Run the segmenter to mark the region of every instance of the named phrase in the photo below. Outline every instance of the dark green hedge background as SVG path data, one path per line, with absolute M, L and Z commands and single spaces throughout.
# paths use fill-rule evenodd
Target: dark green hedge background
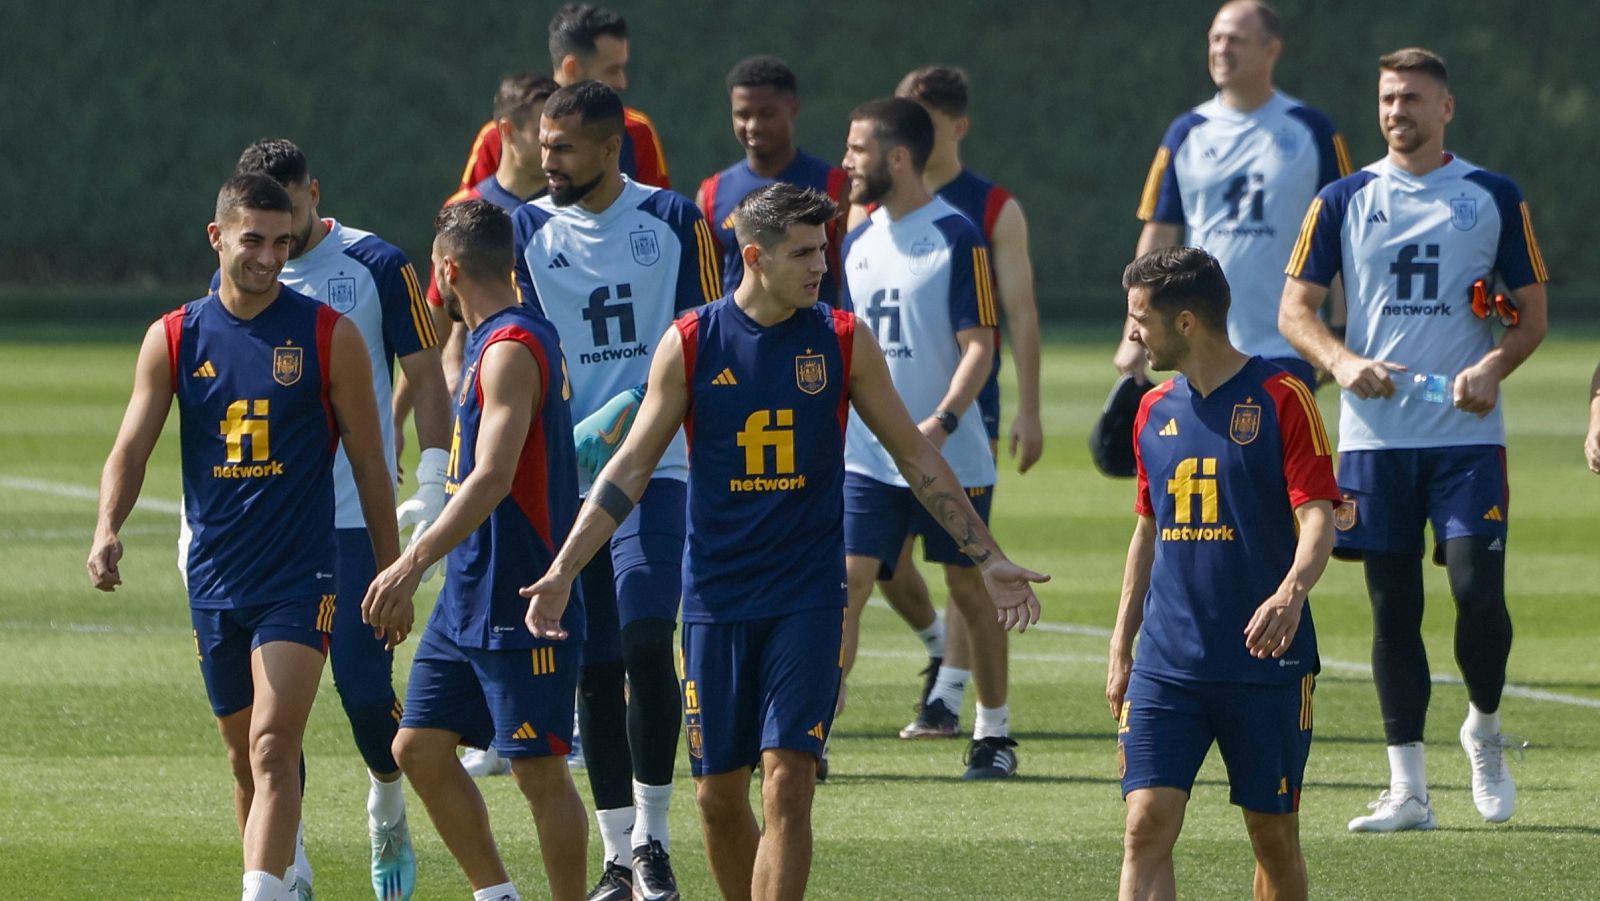
M 216 263 L 203 238 L 215 191 L 245 144 L 261 136 L 289 136 L 304 147 L 323 186 L 323 213 L 380 233 L 422 259 L 437 206 L 450 192 L 500 75 L 516 69 L 548 69 L 544 31 L 554 3 L 236 2 L 0 2 L 0 199 L 0 285 L 29 292 L 195 295 Z M 630 103 L 651 114 L 663 135 L 675 184 L 686 193 L 741 153 L 730 134 L 722 78 L 732 63 L 749 54 L 772 51 L 786 58 L 802 78 L 802 146 L 831 159 L 841 153 L 846 111 L 857 102 L 889 91 L 908 68 L 935 60 L 964 65 L 974 79 L 973 132 L 964 149 L 967 162 L 1019 194 L 1031 221 L 1041 303 L 1050 319 L 1116 318 L 1117 278 L 1138 233 L 1132 214 L 1151 153 L 1170 118 L 1213 93 L 1204 67 L 1204 34 L 1215 7 L 1209 2 L 1000 3 L 951 0 L 785 3 L 618 1 L 633 28 Z M 1459 106 L 1449 145 L 1471 160 L 1514 176 L 1532 204 L 1561 311 L 1599 310 L 1600 255 L 1583 251 L 1600 195 L 1590 174 L 1600 148 L 1595 58 L 1600 37 L 1600 5 L 1588 0 L 1509 3 L 1502 0 L 1282 0 L 1289 42 L 1279 70 L 1279 86 L 1335 117 L 1361 166 L 1383 152 L 1375 116 L 1375 57 L 1409 43 L 1434 47 L 1449 59 Z

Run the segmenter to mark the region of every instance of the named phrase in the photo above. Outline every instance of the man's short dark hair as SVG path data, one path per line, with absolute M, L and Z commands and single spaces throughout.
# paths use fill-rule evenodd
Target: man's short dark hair
M 496 120 L 508 119 L 519 129 L 535 119 L 536 110 L 560 87 L 554 80 L 542 74 L 530 73 L 521 73 L 507 76 L 501 82 L 494 98 L 493 115 Z
M 603 128 L 606 134 L 621 134 L 624 129 L 624 107 L 619 95 L 610 87 L 596 80 L 585 80 L 560 88 L 547 99 L 543 114 L 546 118 L 559 119 L 575 114 L 580 115 L 580 122 L 585 128 L 594 127 Z
M 549 24 L 549 49 L 553 70 L 559 71 L 563 60 L 569 55 L 588 57 L 595 53 L 597 39 L 603 35 L 626 41 L 628 34 L 626 21 L 621 15 L 607 8 L 586 4 L 568 3 L 559 9 Z
M 235 168 L 235 174 L 264 174 L 285 186 L 309 180 L 309 169 L 305 155 L 293 142 L 283 138 L 268 138 L 256 141 L 244 150 Z
M 927 111 L 916 101 L 901 97 L 891 97 L 868 101 L 855 108 L 850 114 L 850 121 L 869 121 L 873 123 L 875 138 L 887 149 L 894 146 L 905 146 L 910 152 L 914 170 L 919 173 L 923 172 L 934 145 L 934 125 Z
M 1448 76 L 1445 60 L 1438 54 L 1422 47 L 1410 47 L 1394 51 L 1381 57 L 1379 61 L 1380 71 L 1406 72 L 1410 71 L 1421 72 L 1435 78 L 1448 88 Z
M 1242 0 L 1242 2 L 1248 4 L 1257 16 L 1258 22 L 1264 35 L 1269 39 L 1281 41 L 1283 37 L 1282 20 L 1275 8 L 1263 0 Z
M 279 211 L 292 214 L 292 201 L 284 187 L 275 179 L 263 173 L 235 174 L 222 185 L 217 198 L 214 221 L 221 224 L 228 215 L 237 210 Z
M 512 222 L 508 214 L 492 202 L 481 199 L 473 199 L 445 206 L 436 216 L 435 226 L 440 252 L 455 259 L 466 276 L 476 281 L 500 281 L 508 278 L 513 266 L 514 259 Z
M 914 70 L 903 77 L 896 90 L 896 95 L 914 100 L 945 115 L 958 118 L 966 115 L 969 99 L 969 84 L 966 72 L 958 67 L 939 65 L 929 65 Z
M 1122 283 L 1124 289 L 1145 288 L 1150 292 L 1150 304 L 1168 323 L 1182 310 L 1189 310 L 1211 330 L 1226 333 L 1227 314 L 1231 300 L 1231 290 L 1218 261 L 1203 249 L 1178 246 L 1157 249 L 1138 257 L 1125 268 Z
M 726 85 L 729 91 L 737 87 L 753 88 L 760 87 L 770 87 L 783 94 L 798 95 L 798 83 L 794 71 L 780 58 L 770 55 L 757 55 L 742 60 L 731 69 L 726 78 Z
M 791 227 L 796 224 L 822 226 L 833 220 L 838 214 L 837 204 L 823 192 L 786 183 L 778 182 L 753 191 L 737 204 L 734 211 L 735 234 L 741 246 L 753 241 L 764 248 L 770 248 L 784 241 Z

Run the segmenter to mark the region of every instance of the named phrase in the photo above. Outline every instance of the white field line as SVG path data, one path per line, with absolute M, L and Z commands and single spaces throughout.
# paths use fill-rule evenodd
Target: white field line
M 92 501 L 98 501 L 98 489 L 93 487 L 11 476 L 0 476 L 0 488 L 34 492 L 62 497 Z M 137 501 L 134 508 L 172 515 L 182 515 L 182 505 L 175 501 L 153 498 L 145 496 Z

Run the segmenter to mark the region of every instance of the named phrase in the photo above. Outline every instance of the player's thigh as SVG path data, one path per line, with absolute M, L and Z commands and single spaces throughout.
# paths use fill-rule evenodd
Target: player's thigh
M 621 659 L 621 627 L 612 558 L 609 553 L 597 553 L 581 571 L 579 577 L 583 592 L 586 632 L 585 630 L 583 664 L 588 665 L 610 663 Z
M 1500 540 L 1502 549 L 1507 536 L 1509 513 L 1509 490 L 1507 477 L 1505 449 L 1495 444 L 1431 449 L 1423 453 L 1429 518 L 1432 524 L 1435 541 L 1435 562 L 1443 563 L 1439 545 L 1450 539 L 1466 537 L 1481 537 Z
M 759 762 L 761 698 L 755 652 L 767 621 L 720 623 L 685 622 L 683 629 L 682 686 L 685 733 L 692 773 L 696 779 L 739 771 L 747 772 Z
M 196 656 L 213 713 L 220 719 L 227 718 L 246 710 L 253 704 L 254 686 L 251 668 L 252 633 L 238 610 L 191 609 L 191 620 Z
M 329 659 L 336 687 L 343 698 L 393 703 L 394 695 L 391 681 L 393 652 L 361 618 L 361 603 L 377 571 L 369 533 L 363 529 L 339 529 L 338 589 L 329 648 Z
M 1214 738 L 1204 699 L 1204 684 L 1160 679 L 1135 671 L 1131 677 L 1119 720 L 1118 737 L 1118 758 L 1123 798 L 1136 790 L 1156 787 L 1176 789 L 1186 794 L 1191 793 L 1194 781 Z
M 331 598 L 325 596 L 315 600 L 293 601 L 264 605 L 253 625 L 251 661 L 255 695 L 252 719 L 252 733 L 302 734 L 315 698 L 327 652 L 328 633 L 334 614 Z
M 758 689 L 762 699 L 761 722 L 761 750 L 784 749 L 820 757 L 833 720 L 842 668 L 843 611 L 833 606 L 794 612 L 773 619 L 758 652 Z
M 480 748 L 489 748 L 494 735 L 494 726 L 478 674 L 462 649 L 432 629 L 424 629 L 415 653 L 408 681 L 400 726 L 401 730 L 445 732 L 457 736 L 468 745 Z
M 565 757 L 571 749 L 576 692 L 582 653 L 581 647 L 574 643 L 505 650 L 464 649 L 481 683 L 494 728 L 492 748 L 503 757 L 512 758 L 555 756 Z
M 845 503 L 844 527 L 846 555 L 878 561 L 877 580 L 893 578 L 896 564 L 911 527 L 912 507 L 917 504 L 909 488 L 890 485 L 856 473 L 846 472 L 844 485 Z
M 1335 556 L 1347 559 L 1360 559 L 1364 552 L 1420 555 L 1423 547 L 1423 530 L 1427 514 L 1426 486 L 1422 484 L 1421 452 L 1413 449 L 1354 450 L 1339 454 L 1337 481 L 1344 500 L 1335 512 Z
M 1229 775 L 1230 802 L 1246 810 L 1267 814 L 1287 814 L 1297 812 L 1312 735 L 1315 676 L 1307 674 L 1296 682 L 1279 685 L 1218 685 L 1211 696 L 1212 719 L 1220 752 Z
M 976 573 L 975 563 L 960 549 L 959 544 L 927 509 L 918 504 L 913 514 L 912 531 L 922 539 L 923 544 L 924 560 L 951 567 L 972 569 Z M 964 489 L 974 509 L 986 525 L 989 521 L 993 497 L 993 486 L 977 486 Z
M 674 479 L 658 478 L 651 480 L 638 503 L 612 539 L 611 548 L 619 621 L 621 627 L 642 619 L 676 620 L 682 583 L 682 564 L 686 527 L 686 483 Z

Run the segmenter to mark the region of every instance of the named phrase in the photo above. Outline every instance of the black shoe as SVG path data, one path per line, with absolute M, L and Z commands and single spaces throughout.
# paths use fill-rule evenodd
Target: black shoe
M 962 778 L 968 780 L 1002 779 L 1014 776 L 1018 765 L 1017 755 L 1014 749 L 1018 743 L 1010 737 L 994 736 L 981 739 L 974 739 L 969 745 L 963 758 L 968 768 Z
M 587 896 L 587 901 L 630 901 L 633 895 L 633 874 L 631 869 L 615 860 L 607 863 L 599 880 Z
M 816 780 L 819 784 L 827 781 L 829 773 L 829 768 L 828 749 L 825 743 L 822 753 L 817 762 Z
M 930 656 L 928 666 L 918 674 L 925 679 L 916 709 L 919 712 L 928 705 L 929 699 L 936 684 L 939 673 L 942 666 L 942 657 Z
M 960 736 L 960 726 L 959 715 L 949 709 L 942 699 L 932 699 L 922 706 L 916 718 L 898 732 L 900 739 L 941 738 L 954 738 Z
M 659 840 L 652 840 L 648 844 L 634 848 L 632 898 L 636 901 L 679 901 L 679 894 L 668 854 Z

